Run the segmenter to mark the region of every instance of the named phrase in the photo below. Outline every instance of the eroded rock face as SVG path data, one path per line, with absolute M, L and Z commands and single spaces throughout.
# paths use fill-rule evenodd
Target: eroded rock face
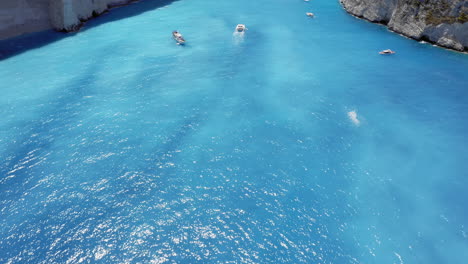
M 34 32 L 54 28 L 60 31 L 75 31 L 81 26 L 82 22 L 87 20 L 94 16 L 103 13 L 110 7 L 117 5 L 125 4 L 136 0 L 0 0 L 0 40 L 20 35 L 26 33 Z
M 343 7 L 350 13 L 356 16 L 364 18 L 373 22 L 377 22 L 385 24 L 392 30 L 417 40 L 425 40 L 444 47 L 461 51 L 468 50 L 468 0 L 341 0 Z
M 389 22 L 395 9 L 397 5 L 398 0 L 371 0 L 367 1 L 361 0 L 342 0 L 341 2 L 347 11 L 357 16 L 365 18 L 373 22 L 385 23 L 385 24 Z
M 75 31 L 81 26 L 82 22 L 87 20 L 96 15 L 102 14 L 104 12 L 113 5 L 124 4 L 135 0 L 82 0 L 78 1 L 74 0 L 49 0 L 50 20 L 52 25 L 56 30 L 63 31 Z
M 0 0 L 0 40 L 18 35 L 47 29 L 52 27 L 49 21 L 48 8 L 48 0 Z
M 468 23 L 457 23 L 453 24 L 442 24 L 435 26 L 430 26 L 426 28 L 422 35 L 438 45 L 443 47 L 452 48 L 458 50 L 468 50 Z

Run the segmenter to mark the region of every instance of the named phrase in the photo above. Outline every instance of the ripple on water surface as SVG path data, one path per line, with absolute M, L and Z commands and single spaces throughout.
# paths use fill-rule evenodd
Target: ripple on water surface
M 79 33 L 65 37 L 51 32 L 39 34 L 40 43 L 31 47 L 28 38 L 12 41 L 24 46 L 0 62 L 1 89 L 0 108 L 0 234 L 0 263 L 423 263 L 463 263 L 468 257 L 465 202 L 466 166 L 467 105 L 465 101 L 468 61 L 466 56 L 415 42 L 387 32 L 385 28 L 355 19 L 341 10 L 338 1 L 247 1 L 181 0 L 164 2 L 144 1 L 118 9 L 87 23 Z M 179 29 L 187 39 L 187 46 L 176 46 L 170 34 L 173 29 Z M 242 37 L 232 33 L 238 23 L 245 23 L 249 29 Z M 390 57 L 379 56 L 376 52 L 385 48 L 395 49 L 399 53 Z M 303 15 L 310 10 L 317 14 L 314 20 Z

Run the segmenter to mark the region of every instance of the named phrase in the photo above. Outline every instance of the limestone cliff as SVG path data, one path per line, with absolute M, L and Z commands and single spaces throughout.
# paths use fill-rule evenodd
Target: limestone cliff
M 350 13 L 356 16 L 361 17 L 374 22 L 385 24 L 392 30 L 396 32 L 417 40 L 423 40 L 437 44 L 437 45 L 461 51 L 468 50 L 468 0 L 341 0 L 343 7 Z
M 87 20 L 104 12 L 110 7 L 115 5 L 119 5 L 134 1 L 135 0 L 82 0 L 78 1 L 72 0 L 49 0 L 50 22 L 55 29 L 63 31 L 73 31 L 77 29 L 81 26 L 82 22 Z
M 48 8 L 48 0 L 0 0 L 0 39 L 12 37 L 18 35 L 47 29 L 52 27 L 49 21 Z
M 39 31 L 54 28 L 60 31 L 72 31 L 76 30 L 81 26 L 82 22 L 92 17 L 100 14 L 104 12 L 109 8 L 113 6 L 125 4 L 136 0 L 0 0 L 0 39 L 4 39 L 27 33 Z

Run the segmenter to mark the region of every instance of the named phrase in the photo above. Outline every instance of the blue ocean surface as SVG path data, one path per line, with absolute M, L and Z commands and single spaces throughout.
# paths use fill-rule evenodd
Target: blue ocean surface
M 155 1 L 147 0 L 114 10 L 87 23 L 80 32 L 68 35 L 48 31 L 1 42 L 0 83 L 0 263 L 315 263 L 319 264 L 390 263 L 458 264 L 468 262 L 468 122 L 468 56 L 411 40 L 390 32 L 384 27 L 359 20 L 347 14 L 336 0 L 282 0 L 230 1 L 208 0 Z M 184 47 L 176 45 L 170 33 L 177 28 L 188 42 Z M 247 24 L 246 34 L 233 34 L 238 23 Z M 377 51 L 390 48 L 397 51 L 394 56 L 380 56 Z M 316 18 L 306 17 L 305 12 L 315 12 Z

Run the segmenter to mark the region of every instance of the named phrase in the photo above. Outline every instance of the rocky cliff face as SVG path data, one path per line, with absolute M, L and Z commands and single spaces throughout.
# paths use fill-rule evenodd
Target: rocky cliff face
M 48 0 L 0 0 L 0 39 L 7 38 L 26 33 L 44 30 L 52 27 L 48 18 Z
M 468 51 L 468 0 L 341 0 L 343 7 L 350 13 L 356 16 L 361 17 L 374 22 L 385 24 L 392 30 L 414 39 L 428 41 L 444 47 L 462 51 Z
M 87 20 L 106 11 L 109 7 L 125 4 L 136 0 L 0 0 L 0 40 L 12 37 L 26 33 L 34 32 L 54 28 L 60 31 L 72 31 L 76 30 L 81 26 L 82 22 Z
M 76 30 L 81 26 L 83 22 L 108 10 L 108 8 L 112 6 L 125 4 L 136 0 L 82 0 L 78 1 L 74 0 L 49 0 L 50 20 L 53 27 L 58 30 L 63 31 L 72 31 Z

